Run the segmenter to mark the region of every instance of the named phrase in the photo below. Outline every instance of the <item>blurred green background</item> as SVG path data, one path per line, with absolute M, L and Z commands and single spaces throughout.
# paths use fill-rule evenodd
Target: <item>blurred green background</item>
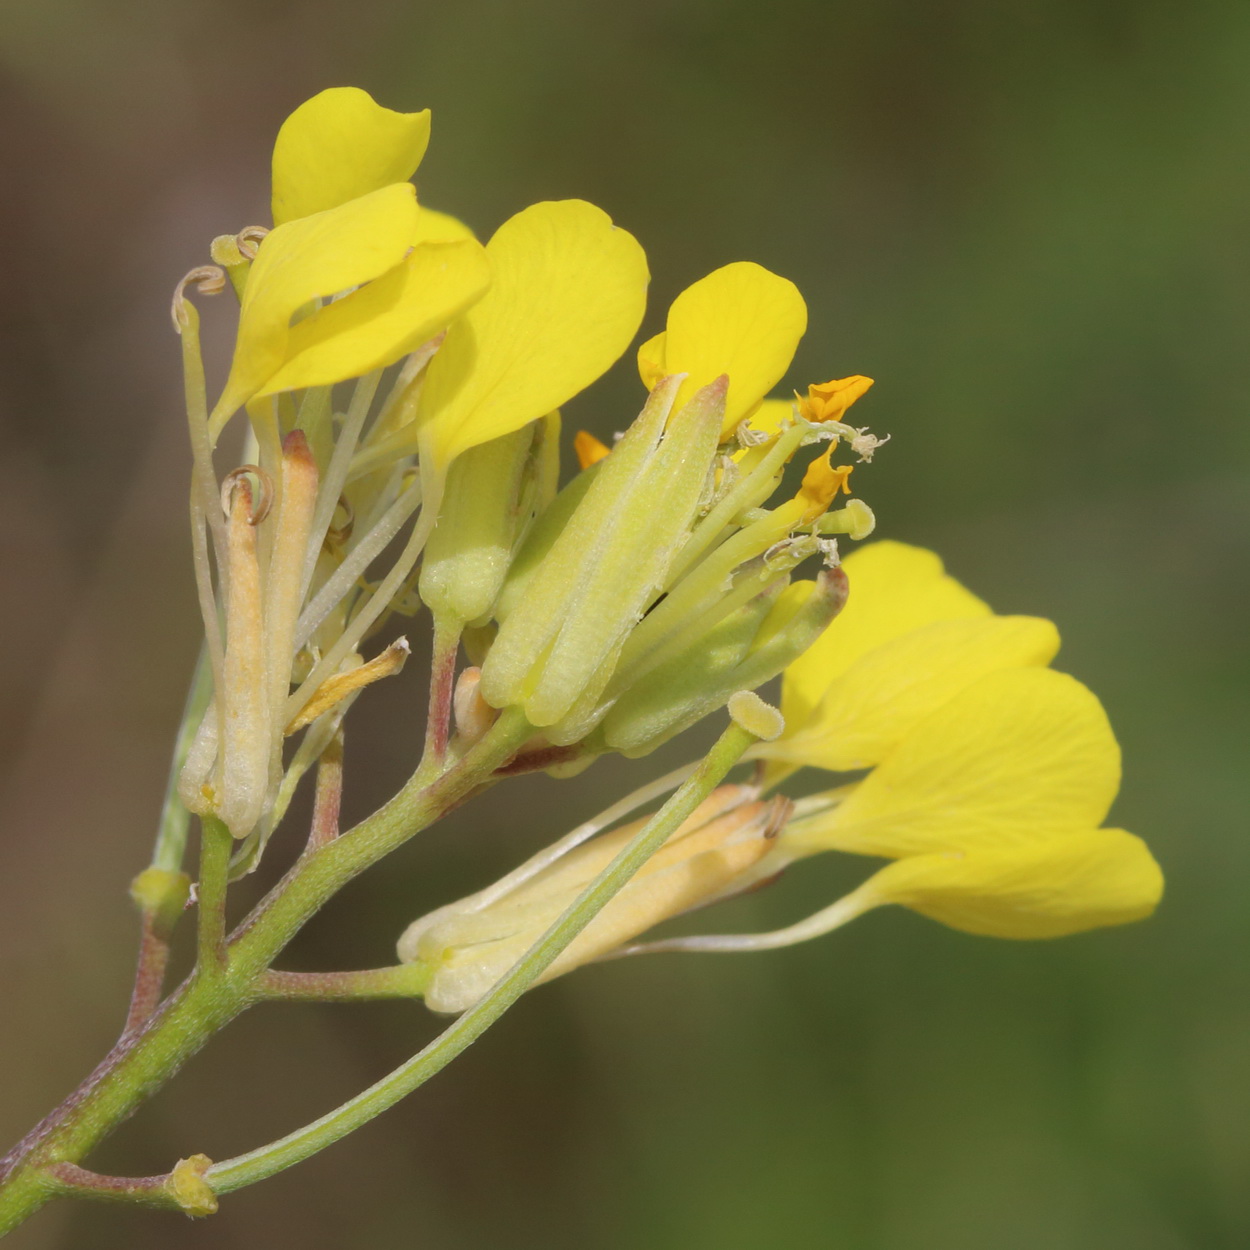
M 1165 906 L 1149 924 L 1027 947 L 969 938 L 905 913 L 873 915 L 819 944 L 743 959 L 667 957 L 587 969 L 531 995 L 455 1066 L 373 1126 L 300 1168 L 228 1199 L 211 1221 L 85 1205 L 50 1208 L 11 1241 L 22 1248 L 355 1247 L 443 1250 L 1220 1250 L 1250 1246 L 1250 872 L 1246 795 L 1250 134 L 1250 6 L 1239 0 L 881 0 L 724 0 L 237 3 L 233 0 L 42 0 L 1 9 L 0 588 L 0 972 L 0 1136 L 13 1140 L 78 1081 L 110 1044 L 124 1012 L 134 935 L 124 888 L 145 857 L 198 627 L 185 548 L 185 453 L 168 293 L 215 234 L 265 219 L 269 143 L 286 112 L 323 86 L 355 82 L 392 107 L 435 109 L 434 143 L 419 180 L 423 197 L 485 232 L 536 198 L 588 197 L 641 238 L 653 263 L 652 330 L 675 292 L 717 264 L 751 257 L 798 281 L 812 315 L 791 383 L 862 371 L 879 381 L 855 415 L 895 438 L 857 482 L 888 536 L 929 545 L 997 609 L 1051 615 L 1066 635 L 1060 662 L 1104 698 L 1126 752 L 1125 787 L 1112 818 L 1149 839 L 1170 878 Z M 151 1173 L 196 1150 L 222 1159 L 309 1120 L 409 1055 L 437 1026 L 419 1005 L 267 1008 L 247 1015 L 92 1159 L 101 1169 Z M 299 940 L 286 966 L 345 967 L 383 963 L 400 928 L 423 909 L 474 888 L 665 764 L 605 762 L 570 784 L 529 778 L 459 814 L 356 885 Z M 394 788 L 417 749 L 417 665 L 371 701 L 348 743 L 350 804 L 361 814 Z M 857 868 L 830 863 L 735 906 L 724 923 L 772 927 L 823 903 Z M 605 436 L 631 418 L 640 389 L 627 362 L 567 415 Z M 209 314 L 220 356 L 230 317 L 220 304 Z

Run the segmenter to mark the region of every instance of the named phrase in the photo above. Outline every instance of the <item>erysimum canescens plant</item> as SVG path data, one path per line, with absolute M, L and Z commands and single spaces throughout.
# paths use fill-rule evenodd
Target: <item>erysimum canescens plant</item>
M 638 353 L 641 413 L 611 447 L 578 432 L 576 472 L 561 486 L 561 408 L 626 353 L 644 320 L 648 270 L 642 247 L 600 209 L 579 200 L 538 203 L 512 216 L 483 244 L 462 223 L 419 202 L 410 180 L 429 143 L 429 113 L 396 114 L 354 88 L 323 91 L 283 124 L 273 154 L 273 225 L 221 236 L 177 288 L 171 312 L 182 343 L 191 462 L 191 546 L 205 634 L 152 860 L 131 888 L 142 922 L 141 957 L 124 1032 L 99 1069 L 0 1164 L 0 1233 L 55 1196 L 96 1197 L 211 1214 L 222 1195 L 293 1165 L 370 1120 L 445 1066 L 532 985 L 596 960 L 659 950 L 752 951 L 817 937 L 871 909 L 895 903 L 971 933 L 1020 939 L 1053 937 L 1147 916 L 1161 895 L 1161 873 L 1140 839 L 1102 825 L 1119 784 L 1118 748 L 1098 701 L 1078 681 L 1050 669 L 1059 638 L 1047 620 L 999 616 L 945 573 L 935 554 L 889 541 L 866 544 L 842 561 L 837 542 L 868 539 L 876 521 L 849 479 L 886 441 L 846 418 L 873 383 L 856 374 L 775 398 L 806 325 L 806 304 L 794 284 L 749 261 L 727 264 L 686 289 Z M 352 1100 L 279 1140 L 218 1163 L 196 1154 L 149 1178 L 105 1176 L 82 1166 L 90 1150 L 240 1011 L 269 999 L 356 1000 L 418 996 L 456 1020 L 428 1047 Z M 337 890 L 454 807 L 521 772 L 575 773 L 608 752 L 640 757 L 722 708 L 730 723 L 705 757 L 622 798 L 491 886 L 414 921 L 399 939 L 397 963 L 361 972 L 290 973 L 272 966 L 288 943 Z M 407 783 L 371 817 L 340 831 L 346 721 L 373 683 L 400 672 L 410 648 L 393 624 L 428 609 L 433 662 L 426 725 Z M 841 851 L 891 861 L 818 913 L 772 933 L 644 939 L 658 922 L 765 883 L 810 855 Z M 189 294 L 235 294 L 239 325 L 227 381 L 210 397 L 199 351 L 199 314 Z M 288 855 L 288 872 L 251 914 L 227 923 L 230 888 L 268 853 Z M 168 994 L 164 982 L 171 933 L 188 911 L 198 927 L 195 970 Z M 302 847 L 283 818 L 308 773 L 314 812 Z M 247 425 L 245 461 L 221 472 L 218 438 L 232 422 Z M 778 789 L 802 768 L 834 773 L 826 788 L 792 802 Z M 193 816 L 199 825 L 196 881 L 184 866 Z M 752 692 L 781 675 L 780 712 Z M 653 814 L 619 823 L 668 794 Z M 754 770 L 726 784 L 740 761 Z

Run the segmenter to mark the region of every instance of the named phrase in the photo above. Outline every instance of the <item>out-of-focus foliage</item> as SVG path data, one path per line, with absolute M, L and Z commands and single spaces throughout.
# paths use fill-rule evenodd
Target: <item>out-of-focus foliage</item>
M 364 1133 L 272 1183 L 231 1197 L 209 1223 L 90 1207 L 52 1210 L 14 1237 L 14 1247 L 357 1246 L 462 1250 L 826 1250 L 1231 1250 L 1250 1241 L 1250 845 L 1244 829 L 1250 316 L 1250 9 L 1236 0 L 977 3 L 692 0 L 611 6 L 563 0 L 359 0 L 354 4 L 42 0 L 0 14 L 5 195 L 0 210 L 0 483 L 8 517 L 0 549 L 0 824 L 6 841 L 0 922 L 6 1008 L 0 1039 L 7 1080 L 0 1136 L 16 1137 L 99 1058 L 120 1021 L 133 934 L 124 888 L 144 858 L 197 631 L 185 532 L 185 458 L 167 295 L 215 234 L 264 219 L 271 133 L 293 105 L 327 84 L 358 83 L 392 108 L 435 110 L 420 194 L 486 235 L 534 199 L 585 196 L 641 239 L 657 275 L 644 332 L 655 333 L 674 294 L 711 268 L 748 257 L 800 282 L 812 319 L 790 382 L 860 372 L 878 379 L 856 416 L 894 437 L 870 470 L 880 535 L 929 545 L 998 611 L 1053 617 L 1066 639 L 1057 663 L 1100 692 L 1124 747 L 1126 782 L 1111 819 L 1147 837 L 1170 883 L 1159 917 L 1144 925 L 1028 947 L 976 939 L 888 910 L 816 945 L 733 960 L 670 955 L 588 969 L 536 992 L 446 1074 Z M 235 1154 L 320 1112 L 407 1055 L 434 1027 L 420 1006 L 266 1008 L 241 1022 L 97 1159 L 101 1168 L 153 1172 L 192 1152 Z M 530 780 L 501 806 L 478 802 L 347 893 L 289 955 L 288 967 L 382 963 L 407 918 L 486 882 L 661 763 L 606 761 L 571 783 Z M 348 786 L 363 813 L 392 787 L 418 725 L 416 664 L 347 743 Z M 738 904 L 721 919 L 765 929 L 807 914 L 854 865 L 827 865 Z M 606 438 L 632 416 L 640 389 L 630 360 L 567 417 Z M 204 312 L 222 347 L 231 335 L 225 302 Z

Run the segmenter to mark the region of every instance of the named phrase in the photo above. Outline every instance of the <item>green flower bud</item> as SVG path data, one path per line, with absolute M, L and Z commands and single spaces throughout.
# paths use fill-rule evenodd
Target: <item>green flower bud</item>
M 584 497 L 546 555 L 521 600 L 506 618 L 482 668 L 482 693 L 494 707 L 521 706 L 532 725 L 555 726 L 593 687 L 595 698 L 609 680 L 623 644 L 660 591 L 672 560 L 689 532 L 706 489 L 715 456 L 725 393 L 724 379 L 704 388 L 670 420 L 668 415 L 681 377 L 658 384 L 641 416 L 604 461 Z
M 418 593 L 437 619 L 474 623 L 489 615 L 505 579 L 522 522 L 521 488 L 535 443 L 535 424 L 466 450 L 451 465 L 438 521 L 426 545 Z

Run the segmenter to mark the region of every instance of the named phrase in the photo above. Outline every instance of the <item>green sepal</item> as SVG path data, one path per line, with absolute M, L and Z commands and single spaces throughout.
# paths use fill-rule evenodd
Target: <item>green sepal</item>
M 578 599 L 589 570 L 601 560 L 606 547 L 611 543 L 632 490 L 653 455 L 667 420 L 679 381 L 672 378 L 655 386 L 642 412 L 610 454 L 601 463 L 565 523 L 557 529 L 551 513 L 560 508 L 563 493 L 538 523 L 517 560 L 535 563 L 519 570 L 525 582 L 514 601 L 505 603 L 500 632 L 482 667 L 481 693 L 495 708 L 523 704 L 533 688 L 532 674 L 542 663 L 573 603 Z
M 765 605 L 767 611 L 759 614 L 756 600 L 722 622 L 707 638 L 653 672 L 648 679 L 618 700 L 596 734 L 603 746 L 633 758 L 642 757 L 726 703 L 737 690 L 752 690 L 774 678 L 816 640 L 841 610 L 847 595 L 847 577 L 840 568 L 824 572 L 813 582 L 796 582 Z M 751 610 L 755 611 L 750 637 L 743 646 L 741 632 Z
M 524 704 L 530 724 L 553 727 L 580 701 L 597 697 L 609 681 L 623 645 L 662 589 L 666 572 L 693 525 L 715 456 L 723 414 L 725 387 L 722 381 L 702 389 L 670 420 L 664 436 L 622 506 L 598 560 L 586 567 L 574 598 L 547 655 L 532 693 Z M 548 735 L 557 745 L 576 741 L 563 732 Z
M 698 702 L 707 687 L 718 688 L 746 657 L 761 626 L 786 585 L 786 577 L 769 584 L 750 601 L 711 626 L 699 629 L 699 643 L 680 652 L 616 698 L 591 742 L 605 750 L 632 750 L 656 737 L 681 716 L 685 708 Z
M 599 471 L 601 465 L 594 465 L 580 473 L 561 490 L 547 508 L 539 513 L 513 560 L 495 607 L 495 618 L 503 622 L 523 599 L 532 580 L 588 491 Z

